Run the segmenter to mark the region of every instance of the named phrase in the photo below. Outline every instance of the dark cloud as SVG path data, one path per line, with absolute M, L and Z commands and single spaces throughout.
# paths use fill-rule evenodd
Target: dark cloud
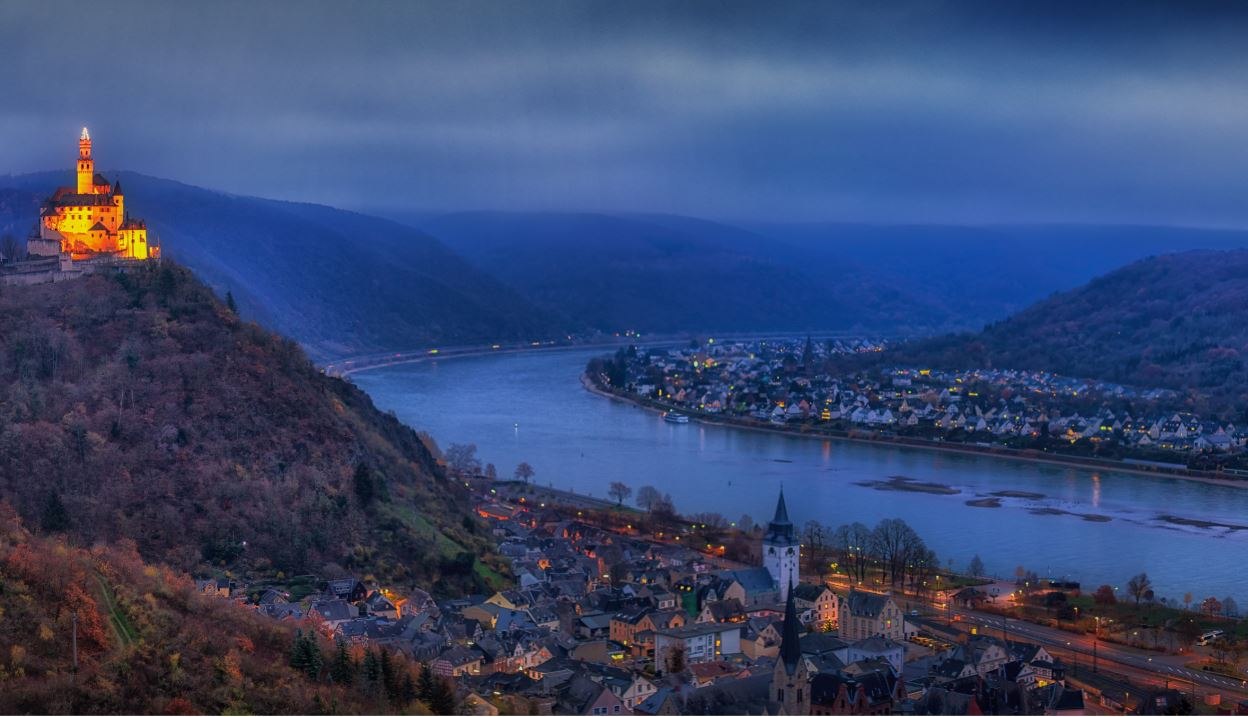
M 231 191 L 357 207 L 429 211 L 474 208 L 670 211 L 724 218 L 895 221 L 1099 221 L 1246 226 L 1248 218 L 1242 190 L 1248 151 L 1244 6 L 1223 3 L 644 3 L 136 3 L 114 0 L 100 7 L 40 2 L 0 4 L 0 171 L 28 171 L 66 165 L 77 125 L 91 124 L 103 163 Z

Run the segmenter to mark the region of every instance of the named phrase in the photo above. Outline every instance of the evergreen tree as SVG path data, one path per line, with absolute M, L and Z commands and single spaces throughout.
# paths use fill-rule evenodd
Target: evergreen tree
M 380 679 L 381 675 L 381 668 L 376 654 L 370 649 L 365 652 L 362 667 L 362 673 L 364 678 L 368 683 L 373 684 L 377 683 Z
M 291 649 L 290 666 L 303 672 L 310 678 L 315 680 L 319 675 L 323 662 L 319 646 L 314 635 L 300 631 L 296 635 Z
M 449 681 L 435 676 L 433 680 L 434 686 L 433 691 L 427 703 L 433 713 L 441 715 L 452 715 L 456 713 L 455 695 Z
M 382 683 L 386 696 L 392 699 L 397 696 L 399 691 L 398 674 L 389 652 L 384 648 L 379 651 L 379 656 L 378 660 Z
M 418 690 L 416 684 L 411 675 L 410 671 L 405 671 L 399 692 L 401 701 L 403 705 L 409 704 L 418 697 Z
M 372 501 L 375 496 L 375 487 L 373 477 L 371 471 L 366 463 L 361 463 L 357 465 L 354 475 L 354 489 L 361 506 L 367 507 Z
M 50 493 L 44 507 L 41 517 L 41 527 L 46 532 L 63 532 L 69 528 L 70 522 L 68 513 L 59 494 L 55 491 Z
M 335 655 L 330 667 L 330 678 L 336 684 L 349 685 L 353 683 L 356 675 L 357 666 L 347 650 L 345 643 L 339 641 Z
M 430 667 L 425 666 L 420 673 L 417 685 L 417 697 L 423 702 L 430 704 L 436 690 L 435 678 Z
M 231 291 L 227 290 L 226 299 L 226 304 L 231 313 L 237 314 L 238 312 L 236 303 Z

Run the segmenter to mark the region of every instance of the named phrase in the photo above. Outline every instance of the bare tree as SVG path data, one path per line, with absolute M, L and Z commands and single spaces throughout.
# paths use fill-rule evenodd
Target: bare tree
M 517 480 L 521 480 L 527 483 L 534 477 L 535 472 L 531 465 L 526 462 L 522 462 L 515 468 L 514 476 Z
M 632 489 L 627 484 L 617 481 L 611 483 L 608 491 L 608 495 L 617 499 L 617 506 L 622 507 L 623 501 L 632 495 Z
M 969 574 L 974 577 L 979 577 L 984 575 L 986 571 L 983 561 L 977 553 L 968 564 L 968 569 Z
M 1142 572 L 1129 579 L 1127 586 L 1128 592 L 1134 598 L 1137 608 L 1141 601 L 1148 594 L 1152 592 L 1152 587 L 1151 582 L 1147 574 Z
M 828 532 L 818 520 L 810 520 L 805 524 L 802 536 L 802 541 L 804 549 L 804 554 L 807 559 L 807 570 L 817 575 L 822 580 L 827 562 L 825 558 L 828 546 Z
M 637 506 L 648 512 L 652 511 L 656 503 L 662 499 L 662 494 L 654 486 L 646 485 L 638 489 L 635 502 Z
M 466 475 L 478 475 L 481 470 L 481 463 L 476 456 L 477 446 L 472 443 L 462 444 L 456 443 L 450 445 L 447 449 L 445 455 L 448 464 L 455 472 Z
M 0 239 L 0 256 L 6 264 L 25 258 L 25 252 L 21 245 L 11 233 L 5 233 Z

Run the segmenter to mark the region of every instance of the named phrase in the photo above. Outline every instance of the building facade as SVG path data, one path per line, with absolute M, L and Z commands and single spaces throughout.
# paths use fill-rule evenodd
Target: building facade
M 59 187 L 42 207 L 37 233 L 28 241 L 27 250 L 31 257 L 49 257 L 67 254 L 75 261 L 103 257 L 143 260 L 156 257 L 159 251 L 149 246 L 146 222 L 130 217 L 126 212 L 124 195 L 120 182 L 111 185 L 102 175 L 95 173 L 91 138 L 85 126 L 80 136 L 75 185 Z
M 764 565 L 779 590 L 780 601 L 787 601 L 790 586 L 799 584 L 800 580 L 799 570 L 800 546 L 795 529 L 788 516 L 783 490 L 781 489 L 774 517 L 769 524 L 763 540 L 762 548 Z

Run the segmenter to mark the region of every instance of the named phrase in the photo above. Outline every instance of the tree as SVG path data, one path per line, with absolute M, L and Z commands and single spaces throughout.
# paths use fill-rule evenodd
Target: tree
M 63 532 L 69 528 L 70 524 L 69 515 L 58 492 L 52 491 L 48 497 L 41 515 L 41 528 L 48 533 Z
M 1223 614 L 1228 617 L 1239 618 L 1239 613 L 1236 601 L 1231 596 L 1227 596 L 1222 601 L 1222 606 Z
M 485 474 L 486 478 L 492 481 L 497 479 L 497 469 L 493 463 L 487 463 L 485 467 Z
M 1203 600 L 1200 606 L 1200 611 L 1212 617 L 1220 615 L 1222 611 L 1222 603 L 1216 598 L 1211 596 Z
M 449 445 L 445 453 L 445 457 L 452 470 L 463 475 L 478 475 L 481 470 L 481 463 L 476 456 L 477 446 L 472 443 L 462 444 L 457 443 Z
M 638 489 L 635 502 L 638 507 L 650 513 L 657 502 L 661 501 L 662 495 L 658 489 L 650 485 L 646 485 Z
M 617 507 L 622 507 L 623 501 L 632 495 L 632 489 L 626 484 L 622 482 L 616 481 L 610 484 L 608 492 L 609 496 L 616 498 L 617 502 Z
M 1132 595 L 1135 600 L 1136 607 L 1138 607 L 1142 599 L 1148 594 L 1152 592 L 1151 582 L 1147 574 L 1143 572 L 1132 577 L 1128 582 L 1127 587 L 1128 593 Z
M 354 491 L 361 506 L 367 507 L 373 500 L 375 496 L 375 484 L 371 469 L 366 463 L 361 462 L 357 464 L 354 474 Z
M 802 536 L 804 555 L 807 560 L 807 570 L 814 573 L 822 580 L 825 573 L 824 569 L 827 563 L 825 557 L 828 545 L 828 532 L 818 520 L 810 520 L 805 524 Z
M 301 630 L 296 632 L 292 646 L 289 661 L 290 666 L 304 673 L 311 679 L 317 679 L 323 663 L 319 645 L 314 635 Z
M 686 664 L 684 647 L 678 644 L 673 644 L 668 650 L 665 661 L 665 665 L 669 674 L 677 674 L 684 671 Z
M 350 655 L 344 642 L 338 641 L 334 658 L 330 666 L 330 679 L 336 684 L 349 685 L 354 682 L 357 669 L 357 665 Z
M 664 518 L 670 518 L 675 516 L 676 510 L 673 502 L 670 493 L 665 493 L 662 498 L 655 503 L 652 507 L 652 513 L 657 516 Z
M 11 233 L 5 233 L 0 239 L 0 258 L 5 263 L 9 263 L 23 259 L 25 255 L 25 251 L 21 247 L 19 243 Z
M 977 553 L 971 560 L 968 566 L 968 572 L 971 576 L 976 577 L 982 576 L 986 573 L 986 569 L 982 560 Z
M 1185 610 L 1190 608 L 1190 606 L 1193 600 L 1193 596 L 1191 592 L 1186 592 L 1183 597 L 1183 601 Z
M 527 483 L 535 476 L 535 470 L 526 462 L 520 462 L 517 466 L 514 472 L 514 477 Z
M 226 299 L 226 305 L 230 312 L 237 315 L 238 312 L 236 302 L 232 292 L 227 290 Z
M 1117 604 L 1116 595 L 1111 585 L 1100 585 L 1092 596 L 1096 605 L 1103 605 L 1107 606 Z

